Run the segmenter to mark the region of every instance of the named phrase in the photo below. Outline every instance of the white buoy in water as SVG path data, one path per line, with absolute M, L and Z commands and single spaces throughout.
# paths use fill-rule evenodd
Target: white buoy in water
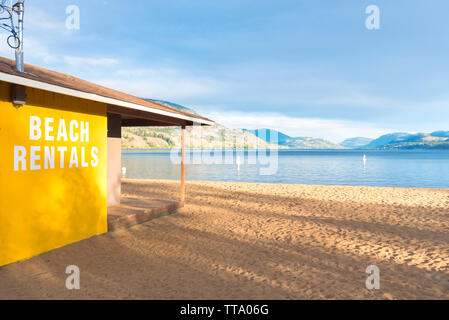
M 362 159 L 364 164 L 365 165 L 366 165 L 367 159 L 366 155 L 364 154 Z
M 240 156 L 237 156 L 236 162 L 238 171 L 240 171 L 240 164 L 241 166 Z
M 122 167 L 122 175 L 125 176 L 126 174 L 126 167 Z

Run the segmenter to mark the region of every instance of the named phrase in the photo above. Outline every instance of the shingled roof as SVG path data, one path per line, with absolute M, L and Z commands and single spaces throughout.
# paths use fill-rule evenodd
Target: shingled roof
M 159 110 L 165 113 L 168 112 L 174 117 L 178 116 L 199 122 L 205 124 L 212 124 L 213 121 L 204 117 L 184 111 L 173 108 L 149 101 L 115 90 L 87 81 L 75 77 L 70 75 L 57 72 L 25 63 L 25 71 L 23 74 L 15 69 L 15 61 L 0 56 L 0 74 L 5 74 L 60 87 L 94 95 L 148 108 Z

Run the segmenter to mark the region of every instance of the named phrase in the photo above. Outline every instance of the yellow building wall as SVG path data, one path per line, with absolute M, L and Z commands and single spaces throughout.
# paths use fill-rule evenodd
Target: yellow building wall
M 0 81 L 0 266 L 28 258 L 39 254 L 89 237 L 107 232 L 107 105 L 103 104 L 31 88 L 27 88 L 27 104 L 19 108 L 14 107 L 10 100 L 10 84 Z M 89 124 L 89 141 L 65 141 L 62 137 L 57 141 L 59 119 L 64 119 L 69 134 L 69 123 L 73 120 Z M 39 117 L 41 121 L 42 137 L 38 140 L 30 140 L 30 117 Z M 24 147 L 27 153 L 25 158 L 26 170 L 22 170 L 22 163 L 15 169 L 15 146 Z M 53 134 L 54 141 L 45 140 L 45 117 L 54 119 L 52 131 L 48 131 L 48 138 Z M 31 170 L 31 146 L 40 147 L 40 151 L 33 154 L 41 157 L 38 161 L 34 156 L 34 168 L 40 165 L 40 169 Z M 50 151 L 52 145 L 55 150 L 53 170 L 50 163 L 51 157 L 44 158 L 44 150 L 46 145 Z M 72 161 L 72 168 L 69 168 L 72 147 L 76 147 L 79 167 Z M 68 147 L 64 157 L 64 168 L 61 168 L 59 147 Z M 81 163 L 81 150 L 83 146 L 85 151 L 85 168 Z M 96 167 L 92 149 L 98 148 L 98 161 Z M 48 169 L 44 169 L 44 162 L 48 164 Z M 78 132 L 74 126 L 73 133 Z

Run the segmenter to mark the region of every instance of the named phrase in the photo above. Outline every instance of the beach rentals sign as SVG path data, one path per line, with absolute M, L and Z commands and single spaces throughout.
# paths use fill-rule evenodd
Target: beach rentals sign
M 14 171 L 37 170 L 43 170 L 53 169 L 57 166 L 61 169 L 65 168 L 66 157 L 69 157 L 69 163 L 68 168 L 91 167 L 98 167 L 98 146 L 92 146 L 87 150 L 88 154 L 86 155 L 86 146 L 72 146 L 70 149 L 66 146 L 57 146 L 53 145 L 49 146 L 31 145 L 28 150 L 25 146 L 14 146 Z M 68 142 L 84 144 L 89 142 L 89 138 L 90 134 L 88 121 L 68 120 L 62 118 L 58 120 L 58 124 L 55 131 L 55 118 L 51 117 L 46 117 L 42 119 L 38 116 L 29 116 L 29 139 L 32 144 L 42 141 L 51 142 Z M 57 156 L 60 161 L 55 161 Z
M 8 83 L 0 82 L 0 172 L 0 266 L 27 258 L 107 231 L 107 106 L 104 104 L 31 88 L 27 88 L 27 104 L 17 109 L 10 101 L 10 88 Z

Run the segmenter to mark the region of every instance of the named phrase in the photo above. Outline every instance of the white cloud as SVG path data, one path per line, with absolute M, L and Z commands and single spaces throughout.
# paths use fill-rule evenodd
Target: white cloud
M 65 20 L 66 16 L 64 11 L 61 11 L 61 15 L 56 18 L 40 8 L 26 5 L 26 9 L 24 23 L 25 29 L 25 33 L 30 32 L 56 32 L 60 34 L 69 34 L 68 30 L 65 26 Z
M 78 72 L 82 69 L 86 69 L 91 70 L 97 68 L 108 68 L 119 64 L 119 60 L 105 57 L 92 57 L 65 55 L 61 55 L 51 50 L 44 42 L 32 36 L 24 38 L 24 48 L 25 62 L 35 64 L 39 66 L 46 66 L 50 68 L 53 65 L 57 65 L 59 69 L 65 69 L 69 68 L 77 71 Z M 6 39 L 9 34 L 0 33 L 0 55 L 14 60 L 14 49 L 11 49 L 6 43 Z
M 320 105 L 339 105 L 352 106 L 365 107 L 384 106 L 392 102 L 384 98 L 379 97 L 360 94 L 351 94 L 349 95 L 345 95 L 343 96 L 337 95 L 330 97 L 323 98 L 321 97 L 317 97 L 312 100 L 305 102 L 309 104 Z
M 25 62 L 27 63 L 29 59 L 45 62 L 43 63 L 47 64 L 56 62 L 59 60 L 57 56 L 50 51 L 43 43 L 35 38 L 31 37 L 25 37 L 24 40 Z M 14 49 L 10 48 L 7 44 L 6 40 L 9 35 L 5 33 L 0 33 L 0 55 L 11 59 L 15 59 Z
M 26 63 L 29 56 L 31 59 L 43 61 L 46 64 L 57 63 L 60 59 L 57 54 L 53 53 L 43 42 L 33 37 L 24 37 L 24 49 L 25 61 Z
M 77 68 L 94 67 L 110 67 L 118 64 L 118 60 L 110 58 L 99 58 L 83 57 L 69 56 L 65 56 L 64 55 L 63 60 L 69 67 Z
M 189 75 L 180 70 L 169 68 L 144 68 L 146 69 L 128 70 L 118 70 L 114 76 L 108 75 L 107 79 L 96 80 L 95 82 L 114 89 L 127 92 L 140 97 L 161 99 L 175 101 L 182 99 L 199 97 L 203 98 L 212 96 L 218 94 L 222 89 L 221 84 L 216 80 L 211 78 Z
M 5 33 L 3 32 L 4 31 L 0 32 L 0 55 L 4 57 L 13 58 L 14 58 L 14 50 L 10 48 L 7 44 L 7 38 L 9 35 Z

